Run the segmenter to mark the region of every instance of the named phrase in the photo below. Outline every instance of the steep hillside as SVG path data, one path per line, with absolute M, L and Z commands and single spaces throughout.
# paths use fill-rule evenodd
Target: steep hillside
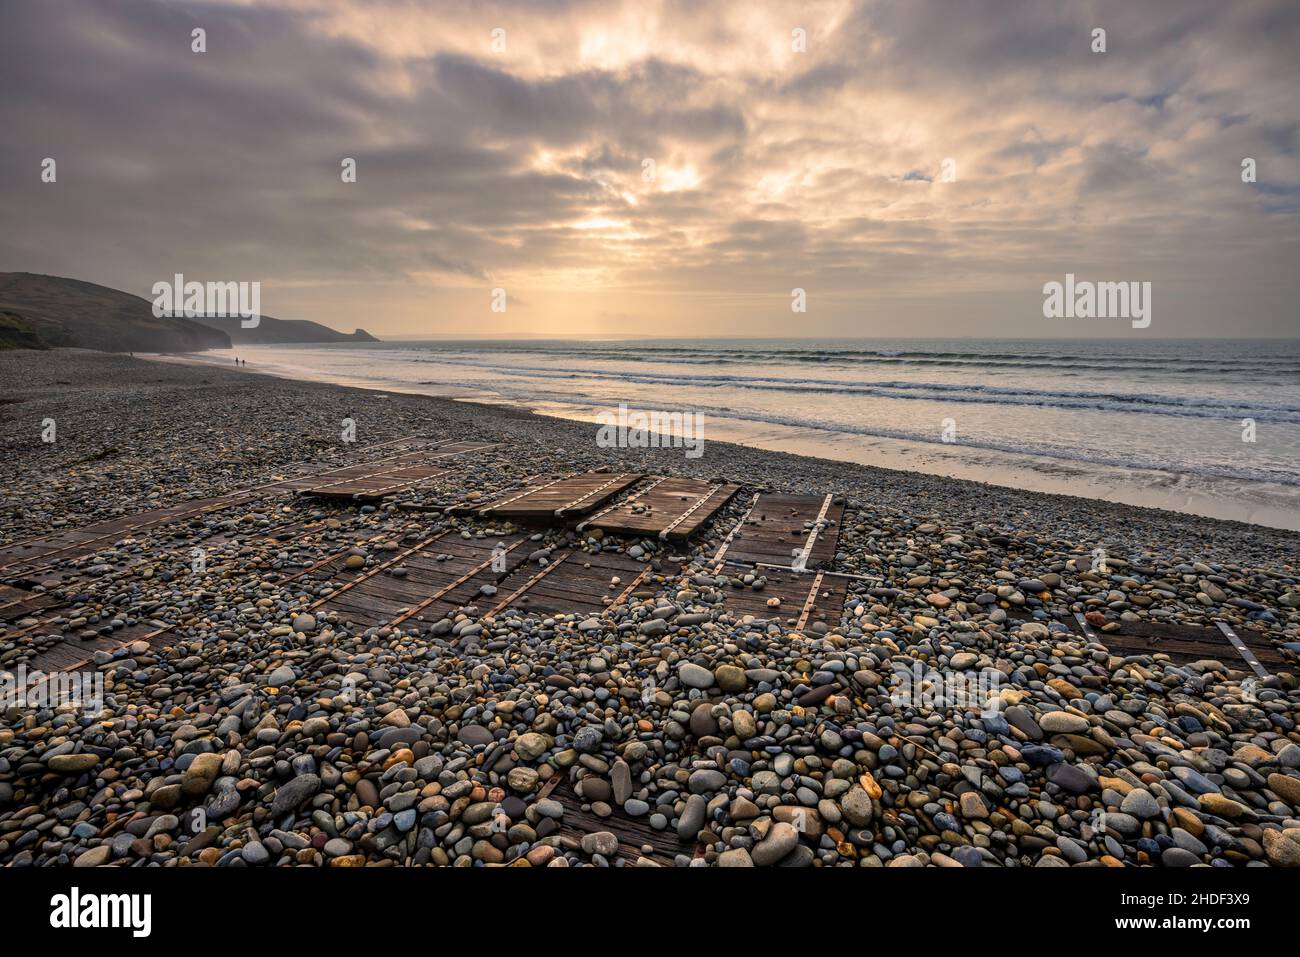
M 361 329 L 346 334 L 309 320 L 283 320 L 263 315 L 255 328 L 243 328 L 239 318 L 155 318 L 150 300 L 114 289 L 79 280 L 29 273 L 0 273 L 0 348 L 47 348 L 63 346 L 111 351 L 186 352 L 248 344 L 362 342 L 379 341 Z
M 230 338 L 222 332 L 184 318 L 156 318 L 150 300 L 89 282 L 38 274 L 17 272 L 0 274 L 0 348 L 30 348 L 75 347 L 109 351 L 181 352 L 230 347 Z

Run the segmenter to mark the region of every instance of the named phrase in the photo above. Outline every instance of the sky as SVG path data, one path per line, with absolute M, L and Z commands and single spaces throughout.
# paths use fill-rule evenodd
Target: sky
M 261 282 L 262 313 L 394 337 L 504 335 L 1172 337 L 1300 335 L 1300 5 L 1288 0 L 1100 0 L 1068 3 L 1010 0 L 623 2 L 162 2 L 143 0 L 0 1 L 0 268 L 83 278 L 151 298 L 152 284 L 181 272 L 187 280 Z M 1078 280 L 1151 282 L 1151 324 L 1043 317 L 1044 284 Z M 44 159 L 55 159 L 55 182 L 42 181 Z M 194 52 L 193 29 L 205 30 L 206 52 Z M 356 160 L 356 182 L 344 182 L 344 160 Z M 1245 159 L 1254 160 L 1256 182 L 1242 182 Z

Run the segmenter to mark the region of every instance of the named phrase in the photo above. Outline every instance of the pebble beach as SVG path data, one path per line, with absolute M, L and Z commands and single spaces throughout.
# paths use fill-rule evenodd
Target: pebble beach
M 233 867 L 487 866 L 958 867 L 1300 867 L 1300 533 L 710 442 L 698 459 L 674 449 L 600 449 L 592 426 L 511 409 L 76 350 L 0 352 L 0 546 L 277 481 L 293 467 L 341 468 L 409 435 L 495 443 L 446 473 L 375 504 L 361 506 L 278 493 L 138 533 L 1 583 L 54 597 L 42 615 L 0 624 L 0 671 L 29 666 L 51 641 L 161 622 L 175 629 L 166 644 L 136 641 L 88 656 L 84 670 L 104 677 L 102 710 L 8 705 L 0 714 L 0 866 Z M 541 568 L 554 548 L 619 552 L 651 568 L 644 588 L 603 615 L 484 614 L 474 603 L 445 618 L 367 629 L 307 609 L 332 587 L 300 574 L 345 549 L 349 567 L 372 568 L 440 530 L 469 540 L 530 533 L 529 561 Z M 744 490 L 686 543 L 450 514 L 445 507 L 523 488 L 528 477 L 603 469 L 731 481 Z M 757 491 L 833 494 L 845 504 L 831 571 L 848 582 L 840 619 L 800 633 L 779 605 L 766 618 L 728 612 L 726 594 L 765 589 L 765 572 L 710 561 Z M 1141 624 L 1214 628 L 1218 620 L 1268 641 L 1284 663 L 1260 678 L 1225 640 L 1222 655 L 1192 661 L 1107 647 L 1107 636 Z M 981 678 L 991 694 L 955 702 L 899 694 L 903 671 L 939 680 Z M 1061 623 L 1077 611 L 1097 633 L 1090 642 Z M 340 440 L 343 419 L 355 422 L 356 442 Z M 42 442 L 43 422 L 53 419 L 56 441 Z

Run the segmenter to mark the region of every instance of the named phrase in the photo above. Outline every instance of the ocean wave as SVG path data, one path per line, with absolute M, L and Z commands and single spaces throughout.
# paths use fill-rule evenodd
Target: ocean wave
M 899 381 L 853 382 L 820 378 L 785 378 L 731 375 L 691 376 L 669 373 L 573 370 L 443 359 L 443 362 L 512 378 L 555 379 L 570 381 L 616 382 L 685 388 L 740 389 L 811 395 L 840 395 L 879 398 L 1118 412 L 1193 418 L 1232 419 L 1250 418 L 1260 421 L 1300 424 L 1300 404 L 1259 403 L 1180 395 L 1054 390 L 974 384 Z
M 1300 488 L 1300 473 L 1280 468 L 1256 467 L 1225 463 L 1177 463 L 1156 455 L 1145 457 L 1135 453 L 1123 454 L 1052 443 L 963 436 L 959 447 L 944 443 L 935 433 L 877 425 L 863 426 L 802 416 L 727 407 L 714 407 L 703 411 L 706 433 L 708 419 L 717 418 L 802 429 L 810 429 L 843 435 L 890 439 L 921 444 L 995 451 L 1077 463 L 1084 465 L 1178 473 L 1209 478 L 1272 483 Z M 576 419 L 584 406 L 574 402 L 572 394 L 560 392 L 551 393 L 523 392 L 512 394 L 507 390 L 503 396 L 523 401 L 545 401 L 574 409 Z M 654 406 L 666 412 L 701 412 L 698 408 L 668 403 Z
M 849 368 L 867 365 L 967 368 L 1054 370 L 1138 371 L 1179 375 L 1234 374 L 1300 376 L 1300 354 L 1292 352 L 1263 353 L 1244 356 L 1219 355 L 1198 356 L 1151 353 L 1102 352 L 1089 355 L 1058 353 L 923 351 L 872 349 L 768 349 L 732 348 L 702 349 L 697 347 L 640 345 L 633 347 L 552 348 L 519 345 L 475 350 L 412 347 L 412 351 L 431 353 L 435 362 L 441 356 L 486 355 L 508 353 L 554 360 L 665 363 L 688 365 L 837 365 Z

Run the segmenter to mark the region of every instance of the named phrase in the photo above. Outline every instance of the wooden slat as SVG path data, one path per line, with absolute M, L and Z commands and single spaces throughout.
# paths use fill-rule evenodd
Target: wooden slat
M 437 448 L 434 454 L 418 452 L 399 457 L 394 461 L 388 461 L 378 468 L 345 476 L 341 480 L 300 488 L 299 493 L 306 496 L 325 497 L 341 497 L 353 499 L 376 499 L 386 497 L 434 477 L 445 474 L 451 470 L 432 464 L 445 459 L 494 447 L 494 443 L 455 442 Z
M 795 630 L 802 632 L 806 625 L 809 617 L 818 598 L 818 593 L 824 576 L 818 572 L 809 590 L 807 598 L 803 607 Z
M 378 574 L 399 562 L 407 556 L 419 551 L 447 533 L 440 533 L 424 540 L 416 545 L 401 551 L 393 557 L 369 569 L 358 578 L 341 586 L 329 595 L 319 600 L 309 607 L 313 609 L 321 606 Z
M 451 508 L 452 513 L 476 512 L 485 517 L 497 516 L 540 519 L 563 518 L 585 514 L 597 508 L 636 483 L 643 477 L 640 473 L 625 473 L 590 472 L 578 475 L 552 479 L 506 495 L 482 505 L 462 505 Z
M 738 490 L 738 486 L 721 483 L 711 488 L 681 514 L 675 518 L 659 532 L 659 538 L 665 539 L 671 536 L 686 538 L 710 515 L 719 508 Z M 702 511 L 711 501 L 714 505 L 706 511 Z
M 677 854 L 694 855 L 697 849 L 696 841 L 681 840 L 674 829 L 657 830 L 650 826 L 648 817 L 634 818 L 615 806 L 610 817 L 602 818 L 589 811 L 582 810 L 583 802 L 565 777 L 549 796 L 565 807 L 560 829 L 561 842 L 570 850 L 579 849 L 583 836 L 604 830 L 618 837 L 619 847 L 616 857 L 632 864 L 642 855 L 662 866 L 672 866 Z M 641 846 L 649 846 L 654 849 L 644 856 L 641 851 Z
M 1255 663 L 1266 672 L 1285 668 L 1287 659 L 1266 633 L 1253 629 L 1241 629 L 1232 633 L 1255 661 L 1254 665 L 1219 627 L 1214 628 L 1144 620 L 1135 622 L 1121 621 L 1118 631 L 1094 631 L 1081 614 L 1058 619 L 1085 640 L 1099 642 L 1116 654 L 1165 654 L 1179 664 L 1212 657 L 1226 663 L 1242 660 L 1255 672 Z
M 579 531 L 589 527 L 620 534 L 656 535 L 662 538 L 686 538 L 723 506 L 740 487 L 728 484 L 711 484 L 699 480 L 668 477 L 660 477 L 644 488 L 636 491 L 626 500 L 608 508 L 579 525 Z
M 752 514 L 762 495 L 756 495 L 749 508 L 740 519 L 730 530 L 725 537 L 719 548 L 715 553 L 712 560 L 715 573 L 720 569 L 726 559 L 727 553 L 735 536 L 745 525 Z
M 833 559 L 838 540 L 843 503 L 835 504 L 833 496 L 782 495 L 762 493 L 740 524 L 734 527 L 714 558 L 715 565 L 724 560 L 736 562 L 763 563 L 788 566 L 795 571 L 814 569 Z
M 569 558 L 572 552 L 562 552 L 557 556 L 553 554 L 547 566 L 531 577 L 523 584 L 492 608 L 488 612 L 484 617 L 490 619 L 497 613 L 507 607 L 525 593 L 534 585 L 553 572 Z
M 391 621 L 390 625 L 397 625 L 416 615 L 460 586 L 468 582 L 483 571 L 490 568 L 496 557 L 495 546 L 493 554 L 457 578 Z M 527 537 L 520 537 L 512 544 L 506 548 L 504 554 L 508 554 L 528 541 Z
M 161 508 L 119 517 L 74 530 L 69 530 L 0 547 L 0 570 L 10 577 L 22 574 L 31 574 L 53 562 L 86 556 L 113 542 L 168 523 L 182 521 L 251 502 L 264 495 L 279 490 L 290 490 L 299 479 L 279 479 L 224 495 L 192 500 Z M 400 443 L 424 440 L 409 437 L 366 447 L 364 451 Z M 377 460 L 381 462 L 418 453 L 401 453 Z M 316 474 L 315 479 L 341 471 L 336 469 Z
M 815 634 L 813 625 L 823 621 L 829 631 L 839 625 L 846 593 L 846 578 L 820 571 L 816 575 L 789 573 L 783 575 L 777 571 L 768 575 L 765 587 L 759 591 L 748 588 L 728 588 L 724 593 L 724 608 L 733 615 L 752 615 L 757 619 L 777 620 L 787 623 L 792 630 Z M 766 606 L 769 598 L 780 599 L 780 607 L 773 609 Z

